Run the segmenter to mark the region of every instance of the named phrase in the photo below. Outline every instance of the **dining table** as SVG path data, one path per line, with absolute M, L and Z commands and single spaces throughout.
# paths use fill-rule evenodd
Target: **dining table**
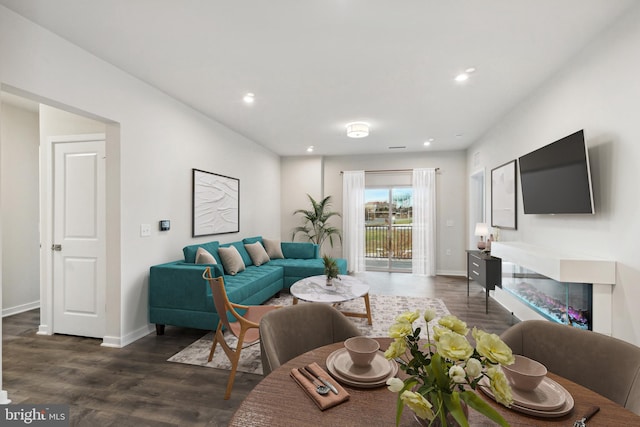
M 328 372 L 326 363 L 327 357 L 337 350 L 343 348 L 343 343 L 339 342 L 314 349 L 296 357 L 282 365 L 267 376 L 251 391 L 233 415 L 229 425 L 235 427 L 268 426 L 390 426 L 396 425 L 397 393 L 390 392 L 385 385 L 375 388 L 361 388 L 340 384 L 350 395 L 349 400 L 331 408 L 321 411 L 290 375 L 292 368 L 299 368 L 315 362 Z M 640 416 L 599 394 L 574 382 L 553 373 L 549 372 L 548 377 L 566 389 L 574 399 L 574 407 L 568 414 L 559 417 L 545 418 L 525 414 L 497 403 L 479 389 L 476 393 L 485 400 L 503 416 L 510 426 L 557 426 L 572 426 L 595 406 L 601 408 L 587 423 L 587 427 L 614 426 L 640 426 Z M 497 424 L 469 407 L 469 426 L 496 426 Z M 418 426 L 410 409 L 405 408 L 400 422 L 400 426 Z M 391 338 L 375 338 L 380 344 L 380 349 L 385 350 L 391 342 Z M 402 376 L 403 372 L 399 369 L 398 376 Z

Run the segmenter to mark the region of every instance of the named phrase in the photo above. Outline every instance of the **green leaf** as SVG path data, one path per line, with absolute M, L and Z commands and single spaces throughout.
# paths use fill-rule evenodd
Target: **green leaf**
M 443 394 L 443 398 L 445 406 L 452 415 L 457 422 L 461 427 L 469 427 L 468 421 L 461 404 L 459 392 L 454 392 L 451 394 Z
M 487 402 L 472 391 L 467 390 L 459 394 L 460 398 L 468 404 L 472 408 L 479 412 L 500 425 L 504 427 L 509 427 L 509 425 L 505 419 L 491 406 Z

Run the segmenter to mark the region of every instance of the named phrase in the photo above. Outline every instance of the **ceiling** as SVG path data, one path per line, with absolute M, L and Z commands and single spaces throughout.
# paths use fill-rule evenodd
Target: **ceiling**
M 634 0 L 279 0 L 0 0 L 5 6 L 240 133 L 280 155 L 306 155 L 307 147 L 314 146 L 316 155 L 336 155 L 464 149 L 480 137 L 506 113 L 567 64 L 569 60 L 634 4 Z M 355 140 L 346 136 L 345 124 L 355 121 L 370 122 L 370 136 Z M 454 76 L 470 67 L 477 69 L 464 84 L 454 82 Z M 241 100 L 247 92 L 255 93 L 255 102 L 249 106 Z M 422 143 L 434 139 L 428 148 Z

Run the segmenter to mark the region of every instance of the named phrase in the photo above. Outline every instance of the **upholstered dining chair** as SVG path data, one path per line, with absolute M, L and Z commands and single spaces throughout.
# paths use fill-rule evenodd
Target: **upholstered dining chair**
M 538 361 L 545 365 L 549 371 L 582 385 L 640 415 L 640 348 L 624 341 L 595 332 L 583 330 L 570 326 L 543 320 L 531 320 L 518 323 L 504 332 L 501 337 L 514 353 L 522 355 Z
M 260 337 L 259 332 L 259 324 L 263 316 L 280 306 L 247 306 L 234 303 L 229 300 L 225 289 L 223 277 L 212 277 L 208 266 L 203 273 L 203 278 L 208 281 L 211 288 L 214 304 L 220 319 L 215 332 L 208 360 L 210 363 L 219 342 L 230 361 L 232 366 L 224 398 L 226 400 L 230 398 L 243 344 L 256 342 Z M 237 344 L 234 350 L 226 341 L 223 334 L 223 326 L 237 338 Z M 230 322 L 229 315 L 233 316 L 237 321 Z M 235 310 L 244 310 L 243 316 Z
M 353 322 L 336 309 L 327 304 L 317 303 L 306 303 L 285 307 L 281 309 L 267 314 L 260 323 L 260 343 L 263 372 L 265 376 L 278 367 L 289 360 L 312 349 L 333 343 L 339 342 L 361 334 Z

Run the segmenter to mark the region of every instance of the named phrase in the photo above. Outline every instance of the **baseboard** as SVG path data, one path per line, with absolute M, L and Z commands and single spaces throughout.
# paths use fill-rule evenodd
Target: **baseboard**
M 40 300 L 12 307 L 7 308 L 2 310 L 2 317 L 5 317 L 36 309 L 40 307 Z
M 155 331 L 155 326 L 150 324 L 147 325 L 132 332 L 122 337 L 112 336 L 104 336 L 101 346 L 115 348 L 122 348 Z
M 438 270 L 437 272 L 436 270 L 436 275 L 441 276 L 458 276 L 465 277 L 466 275 L 466 270 L 461 271 L 453 270 Z

